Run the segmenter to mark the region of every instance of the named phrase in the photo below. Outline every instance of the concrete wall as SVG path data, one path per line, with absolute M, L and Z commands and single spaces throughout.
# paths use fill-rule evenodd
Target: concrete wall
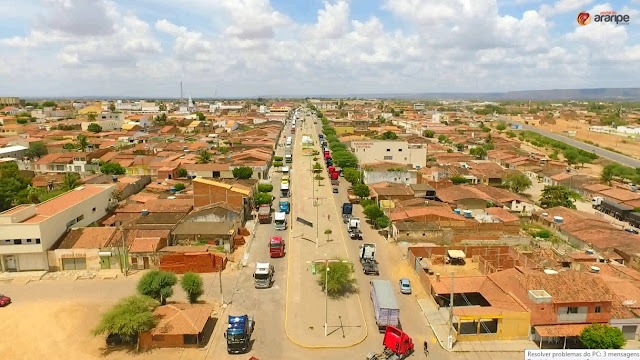
M 237 207 L 244 208 L 246 196 L 240 193 L 230 191 L 222 187 L 212 185 L 198 182 L 193 182 L 194 194 L 194 207 L 199 207 L 220 202 L 226 203 L 232 206 Z
M 63 270 L 62 259 L 65 258 L 85 258 L 86 262 L 87 270 L 99 270 L 101 269 L 99 253 L 99 249 L 57 249 L 52 251 L 48 251 L 47 254 L 49 267 L 48 271 L 59 271 Z
M 380 171 L 365 170 L 364 173 L 364 180 L 363 178 L 365 184 L 373 184 L 382 182 L 399 183 L 411 185 L 412 184 L 417 184 L 417 173 L 415 170 L 411 171 L 388 171 L 384 170 Z
M 185 347 L 197 347 L 197 344 L 189 345 L 184 345 L 184 335 L 158 335 L 152 336 L 148 331 L 139 335 L 138 339 L 140 347 L 144 349 L 153 348 Z

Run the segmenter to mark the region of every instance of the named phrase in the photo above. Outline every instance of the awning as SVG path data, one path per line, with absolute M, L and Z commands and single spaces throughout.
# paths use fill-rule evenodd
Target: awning
M 563 325 L 554 325 L 534 326 L 535 331 L 542 337 L 575 337 L 580 335 L 582 331 L 585 327 L 589 326 L 589 324 L 565 324 Z
M 98 255 L 101 257 L 110 257 L 112 256 L 112 252 L 108 251 L 100 251 Z
M 447 253 L 450 258 L 460 259 L 464 259 L 466 257 L 464 251 L 460 250 L 447 250 Z

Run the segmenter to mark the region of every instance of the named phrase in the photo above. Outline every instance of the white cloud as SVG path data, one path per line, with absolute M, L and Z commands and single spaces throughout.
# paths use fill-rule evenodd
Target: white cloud
M 584 8 L 595 0 L 559 0 L 552 6 L 545 4 L 541 5 L 539 12 L 542 16 L 550 17 L 574 11 L 581 11 L 586 9 Z
M 338 1 L 334 5 L 325 0 L 323 9 L 318 10 L 318 21 L 312 28 L 308 30 L 309 36 L 316 38 L 328 38 L 326 39 L 338 38 L 345 34 L 348 30 L 349 26 L 349 4 L 345 1 Z

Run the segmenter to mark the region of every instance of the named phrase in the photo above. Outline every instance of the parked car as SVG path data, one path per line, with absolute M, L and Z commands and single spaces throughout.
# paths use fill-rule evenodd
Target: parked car
M 333 193 L 338 193 L 339 192 L 337 187 L 333 187 Z
M 635 234 L 639 234 L 638 230 L 631 228 L 625 228 L 625 231 L 629 233 Z
M 410 280 L 405 278 L 403 278 L 399 280 L 400 290 L 402 294 L 411 294 L 412 292 L 411 287 Z
M 0 294 L 0 307 L 4 307 L 10 304 L 12 299 L 2 294 Z
M 129 339 L 123 338 L 121 335 L 117 334 L 109 334 L 106 339 L 106 344 L 109 346 L 113 347 L 118 346 L 135 345 L 137 342 L 137 337 L 133 337 Z

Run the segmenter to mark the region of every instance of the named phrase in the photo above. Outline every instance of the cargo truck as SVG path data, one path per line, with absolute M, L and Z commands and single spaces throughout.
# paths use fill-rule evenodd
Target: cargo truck
M 274 271 L 274 266 L 269 263 L 256 263 L 256 267 L 255 271 L 253 275 L 254 280 L 255 288 L 270 288 L 273 282 Z
M 621 221 L 626 221 L 630 213 L 633 212 L 633 208 L 622 204 L 619 204 L 601 197 L 594 197 L 592 200 L 592 207 Z
M 383 344 L 384 348 L 382 352 L 378 353 L 373 352 L 368 354 L 366 360 L 399 360 L 404 359 L 412 354 L 415 350 L 415 345 L 412 341 L 412 338 L 401 330 L 395 327 L 390 326 L 385 329 L 384 333 Z
M 362 233 L 360 229 L 360 219 L 357 217 L 350 217 L 347 222 L 347 227 L 349 234 L 350 238 L 353 240 L 362 240 Z
M 228 327 L 224 334 L 227 341 L 227 349 L 229 354 L 236 354 L 248 352 L 250 346 L 251 336 L 254 329 L 255 323 L 253 318 L 247 315 L 237 316 L 230 316 L 228 318 Z
M 262 205 L 260 205 L 258 212 L 258 217 L 259 223 L 263 224 L 270 223 L 271 221 L 271 206 L 266 204 Z
M 359 250 L 359 258 L 365 275 L 379 275 L 379 269 L 377 261 L 375 259 L 375 251 L 376 249 L 375 244 L 368 243 L 360 245 Z
M 288 198 L 289 196 L 289 183 L 281 183 L 281 198 Z
M 274 222 L 274 226 L 276 230 L 286 230 L 287 226 L 286 214 L 283 212 L 276 212 L 274 216 L 275 221 Z
M 400 328 L 399 317 L 399 308 L 391 283 L 385 280 L 374 280 L 370 282 L 371 287 L 370 294 L 373 304 L 376 323 L 380 332 L 384 332 L 388 326 Z
M 284 255 L 285 244 L 284 240 L 280 237 L 271 237 L 269 243 L 269 247 L 270 257 L 272 258 L 283 257 Z
M 347 223 L 352 214 L 353 210 L 353 204 L 349 203 L 343 203 L 342 208 L 342 218 L 344 223 Z
M 284 213 L 289 214 L 290 210 L 290 205 L 288 201 L 280 201 L 279 204 L 279 210 Z

